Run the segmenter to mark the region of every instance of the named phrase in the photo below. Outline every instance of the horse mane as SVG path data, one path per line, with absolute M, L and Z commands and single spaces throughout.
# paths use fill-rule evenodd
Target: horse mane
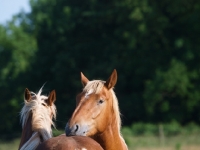
M 47 96 L 41 95 L 42 91 L 42 87 L 37 94 L 33 92 L 31 92 L 31 100 L 29 101 L 28 102 L 25 98 L 24 101 L 24 105 L 20 113 L 22 125 L 23 129 L 25 125 L 31 113 L 32 113 L 32 130 L 35 131 L 39 131 L 42 135 L 44 139 L 45 140 L 46 140 L 52 137 L 52 132 L 51 125 L 55 126 L 54 122 L 52 121 L 52 117 L 55 119 L 56 119 L 56 108 L 54 104 L 51 106 L 46 107 L 42 105 L 48 105 L 44 102 L 49 98 Z M 52 115 L 51 114 L 52 112 Z
M 100 80 L 91 80 L 93 81 L 88 81 L 87 85 L 84 87 L 83 91 L 87 93 L 88 91 L 88 93 L 92 90 L 94 91 L 92 92 L 96 94 L 100 93 L 100 92 L 104 86 L 104 84 L 107 82 Z M 109 91 L 111 92 L 112 97 L 113 101 L 113 105 L 112 105 L 116 119 L 117 125 L 119 132 L 120 133 L 121 126 L 121 122 L 120 113 L 118 101 L 114 91 L 112 87 Z

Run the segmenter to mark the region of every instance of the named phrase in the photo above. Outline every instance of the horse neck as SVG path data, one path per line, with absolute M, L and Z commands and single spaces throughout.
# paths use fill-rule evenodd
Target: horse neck
M 98 135 L 97 135 L 93 138 L 102 146 L 104 150 L 118 150 L 116 149 L 123 150 L 128 150 L 127 145 L 126 145 L 124 140 L 121 135 L 117 125 L 116 119 L 114 117 L 110 125 L 107 126 L 106 130 L 102 133 Z
M 32 114 L 30 114 L 28 119 L 27 119 L 26 123 L 23 128 L 22 133 L 21 139 L 19 147 L 19 149 L 29 140 L 33 133 L 32 128 Z

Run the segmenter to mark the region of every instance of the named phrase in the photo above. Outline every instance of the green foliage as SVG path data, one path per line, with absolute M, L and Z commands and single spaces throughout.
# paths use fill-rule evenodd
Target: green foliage
M 30 0 L 32 11 L 29 15 L 23 12 L 18 13 L 6 26 L 0 25 L 0 83 L 1 103 L 0 107 L 1 111 L 0 117 L 4 123 L 0 125 L 0 131 L 15 131 L 19 126 L 19 113 L 23 99 L 23 90 L 27 87 L 35 92 L 47 81 L 44 90 L 44 94 L 48 94 L 50 90 L 55 89 L 57 93 L 57 99 L 56 104 L 58 111 L 58 127 L 63 128 L 71 115 L 75 107 L 75 98 L 77 93 L 81 91 L 80 74 L 81 70 L 89 79 L 107 79 L 114 68 L 118 70 L 118 82 L 116 86 L 115 91 L 119 100 L 120 109 L 124 117 L 123 118 L 124 125 L 130 125 L 134 122 L 149 122 L 153 123 L 177 121 L 183 124 L 190 122 L 200 123 L 200 69 L 199 59 L 200 55 L 199 35 L 200 31 L 200 2 L 193 0 L 189 2 L 184 0 L 170 1 L 165 0 L 161 1 L 147 0 L 100 1 L 96 0 L 80 1 L 50 0 Z M 148 126 L 142 127 L 133 125 L 137 130 L 135 134 L 143 133 L 143 128 L 148 128 L 149 131 L 156 132 L 154 126 L 148 123 Z M 174 130 L 178 130 L 178 126 L 174 126 Z
M 162 121 L 170 121 L 175 119 L 180 121 L 183 122 L 186 117 L 192 117 L 190 116 L 178 116 L 181 114 L 177 114 L 177 110 L 181 110 L 179 111 L 185 110 L 184 114 L 185 113 L 189 113 L 188 114 L 194 111 L 194 107 L 199 104 L 199 95 L 198 97 L 199 90 L 194 86 L 193 81 L 197 79 L 198 77 L 197 72 L 193 71 L 194 72 L 189 72 L 185 64 L 181 62 L 174 59 L 173 58 L 167 70 L 160 69 L 156 71 L 154 79 L 146 82 L 146 88 L 144 93 L 145 105 L 150 115 L 154 115 L 155 117 L 159 117 L 155 114 L 162 114 L 163 117 Z
M 20 139 L 18 138 L 16 139 L 13 140 L 13 139 L 10 141 L 0 141 L 0 150 L 9 150 L 7 149 L 12 150 L 18 149 L 20 141 Z
M 53 131 L 53 135 L 54 137 L 62 134 L 66 134 L 65 133 L 63 130 L 59 130 L 55 129 Z
M 178 123 L 179 122 L 173 121 L 172 122 L 160 124 L 146 123 L 139 122 L 137 123 L 133 123 L 130 127 L 126 127 L 128 126 L 122 128 L 122 134 L 128 136 L 162 136 L 159 134 L 163 134 L 163 136 L 171 137 L 179 135 L 184 135 L 186 136 L 192 134 L 198 135 L 200 132 L 200 126 L 194 123 L 190 123 L 186 125 L 183 126 Z
M 178 122 L 174 121 L 170 123 L 168 123 L 163 125 L 163 130 L 166 136 L 174 136 L 182 133 L 183 131 L 181 130 L 183 130 L 181 126 Z
M 147 135 L 158 134 L 158 127 L 152 124 L 148 123 L 144 124 L 145 123 L 135 123 L 137 124 L 133 124 L 131 127 L 131 130 L 133 135 Z
M 190 123 L 185 126 L 184 127 L 182 131 L 182 133 L 186 135 L 193 134 L 199 134 L 200 130 L 200 127 L 196 124 L 193 122 Z
M 36 47 L 36 40 L 33 36 L 26 32 L 24 30 L 23 26 L 17 26 L 14 21 L 14 19 L 5 26 L 0 25 L 0 82 L 0 89 L 1 97 L 0 101 L 1 103 L 0 108 L 1 112 L 1 121 L 4 123 L 0 125 L 0 131 L 7 132 L 12 132 L 15 127 L 19 127 L 19 110 L 23 101 L 23 94 L 22 89 L 24 89 L 23 81 L 25 78 L 21 75 L 26 72 L 27 72 L 33 59 L 35 55 Z
M 174 121 L 170 123 L 157 124 L 153 124 L 149 123 L 148 124 L 140 122 L 141 123 L 135 123 L 131 125 L 133 126 L 127 127 L 123 127 L 122 130 L 122 134 L 130 150 L 131 149 L 139 149 L 141 146 L 144 150 L 145 148 L 152 149 L 161 149 L 165 148 L 170 149 L 192 149 L 192 146 L 194 149 L 198 149 L 199 141 L 200 130 L 200 126 L 194 123 L 191 123 L 183 126 L 178 123 L 178 122 Z M 195 147 L 191 145 L 196 145 L 196 147 Z M 152 129 L 156 129 L 157 130 L 152 130 Z M 148 127 L 151 126 L 151 128 Z

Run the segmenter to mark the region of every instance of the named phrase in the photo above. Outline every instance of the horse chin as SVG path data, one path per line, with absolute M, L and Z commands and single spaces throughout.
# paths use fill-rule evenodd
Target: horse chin
M 86 136 L 91 137 L 93 137 L 95 135 L 94 132 L 90 132 L 92 131 L 88 132 L 87 131 Z

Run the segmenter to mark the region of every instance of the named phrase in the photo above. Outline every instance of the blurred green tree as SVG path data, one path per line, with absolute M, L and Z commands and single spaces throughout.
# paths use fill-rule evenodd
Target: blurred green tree
M 0 25 L 0 71 L 1 69 L 0 76 L 0 89 L 1 97 L 0 101 L 1 103 L 0 107 L 1 113 L 1 121 L 3 122 L 0 126 L 0 131 L 7 132 L 11 132 L 15 127 L 19 127 L 19 110 L 23 101 L 23 96 L 22 89 L 24 85 L 22 83 L 24 79 L 21 75 L 27 71 L 34 56 L 36 49 L 36 41 L 34 37 L 30 34 L 24 31 L 24 27 L 18 24 L 20 23 L 17 18 L 17 16 L 15 16 L 12 21 L 9 22 L 6 26 Z
M 1 37 L 0 54 L 5 57 L 1 59 L 1 76 L 2 81 L 0 89 L 8 100 L 2 107 L 3 112 L 6 112 L 7 104 L 14 100 L 14 110 L 19 110 L 21 100 L 20 93 L 22 94 L 25 86 L 34 91 L 39 89 L 46 81 L 47 83 L 44 89 L 44 94 L 55 88 L 57 93 L 58 127 L 63 128 L 75 107 L 75 97 L 77 93 L 81 91 L 80 70 L 90 79 L 106 79 L 115 67 L 118 72 L 118 82 L 115 89 L 118 98 L 124 124 L 129 125 L 136 121 L 151 122 L 167 122 L 175 119 L 183 123 L 193 121 L 200 123 L 200 113 L 199 108 L 200 92 L 200 64 L 198 63 L 200 55 L 199 35 L 200 31 L 200 1 L 192 0 L 189 2 L 185 0 L 170 1 L 166 0 L 161 1 L 155 0 L 125 0 L 105 1 L 91 0 L 85 1 L 75 0 L 71 1 L 59 0 L 30 0 L 32 11 L 30 14 L 20 13 L 5 27 L 1 26 Z M 9 130 L 13 129 L 18 120 L 8 120 L 4 117 L 10 126 Z M 5 88 L 14 89 L 4 93 Z M 9 113 L 10 117 L 15 115 L 15 111 Z M 0 130 L 6 127 L 2 124 Z M 2 47 L 7 50 L 2 52 Z

